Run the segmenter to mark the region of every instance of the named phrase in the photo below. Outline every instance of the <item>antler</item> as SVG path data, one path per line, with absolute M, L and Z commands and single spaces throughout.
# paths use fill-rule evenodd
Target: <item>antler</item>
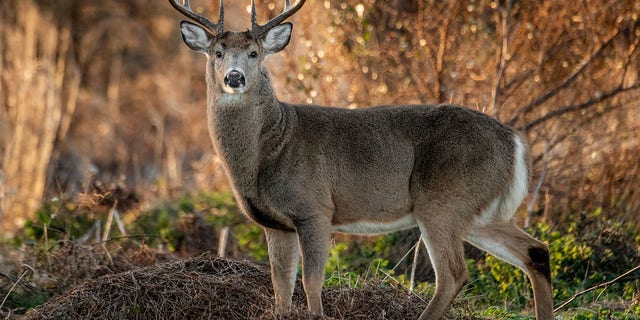
M 212 33 L 216 35 L 223 33 L 224 9 L 224 1 L 220 0 L 219 21 L 215 23 L 200 15 L 194 12 L 190 7 L 189 0 L 183 0 L 183 4 L 179 4 L 176 0 L 169 0 L 170 4 L 178 11 L 187 17 L 193 20 Z
M 285 0 L 285 7 L 283 12 L 263 25 L 259 25 L 256 21 L 255 1 L 252 0 L 251 17 L 252 24 L 252 28 L 251 32 L 254 38 L 258 38 L 263 35 L 271 29 L 281 23 L 289 17 L 295 13 L 302 7 L 306 0 L 300 0 L 292 7 L 289 0 Z

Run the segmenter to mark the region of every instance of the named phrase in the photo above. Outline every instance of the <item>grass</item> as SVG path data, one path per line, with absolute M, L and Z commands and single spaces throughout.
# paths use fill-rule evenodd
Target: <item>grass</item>
M 0 319 L 16 319 L 30 309 L 71 298 L 72 294 L 96 281 L 109 280 L 113 287 L 102 286 L 99 292 L 86 295 L 105 294 L 120 287 L 123 275 L 152 273 L 169 274 L 173 271 L 161 268 L 202 258 L 202 253 L 216 248 L 218 231 L 225 226 L 231 227 L 232 236 L 226 254 L 234 258 L 229 264 L 241 263 L 239 273 L 244 274 L 243 268 L 264 270 L 260 277 L 268 278 L 265 242 L 260 228 L 247 222 L 237 209 L 230 194 L 199 193 L 172 200 L 160 202 L 150 209 L 135 213 L 135 218 L 127 226 L 128 235 L 119 234 L 118 228 L 113 228 L 106 242 L 82 242 L 97 220 L 106 218 L 95 209 L 68 203 L 47 204 L 39 211 L 37 220 L 29 222 L 22 235 L 1 246 L 0 273 Z M 585 228 L 579 222 L 564 229 L 540 224 L 529 230 L 549 244 L 552 254 L 555 305 L 561 307 L 557 314 L 559 319 L 640 319 L 640 307 L 638 238 L 630 226 L 599 220 L 597 211 Z M 359 312 L 373 318 L 396 319 L 417 318 L 435 288 L 431 282 L 417 283 L 413 294 L 409 294 L 409 278 L 393 269 L 399 261 L 391 261 L 379 255 L 397 248 L 399 236 L 393 235 L 365 240 L 337 242 L 332 246 L 323 296 L 335 310 L 327 310 L 328 315 L 340 319 L 357 318 Z M 528 282 L 521 272 L 491 256 L 478 255 L 467 261 L 472 280 L 457 298 L 448 315 L 451 319 L 532 319 L 532 299 Z M 152 299 L 122 304 L 119 308 L 135 314 L 149 314 L 142 301 L 155 301 L 163 294 L 157 294 Z M 353 308 L 354 300 L 372 306 L 370 296 L 380 300 L 374 302 L 389 307 L 377 311 L 369 307 L 372 313 Z M 156 286 L 148 279 L 139 278 L 138 287 L 148 294 L 154 293 L 150 288 L 169 290 L 166 284 Z M 299 283 L 296 292 L 299 305 L 290 318 L 305 317 L 304 297 Z M 260 294 L 272 299 L 270 283 L 262 283 L 259 289 L 265 291 Z M 261 302 L 262 313 L 270 314 L 272 300 Z M 211 303 L 218 293 L 201 294 L 200 300 Z M 231 290 L 240 290 L 227 282 L 223 286 Z M 240 312 L 231 303 L 229 312 Z M 188 274 L 177 280 L 188 281 Z M 121 214 L 127 220 L 127 211 Z

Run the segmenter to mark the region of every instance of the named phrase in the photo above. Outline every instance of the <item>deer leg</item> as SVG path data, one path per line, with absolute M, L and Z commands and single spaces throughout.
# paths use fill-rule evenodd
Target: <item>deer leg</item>
M 325 266 L 328 259 L 330 248 L 331 225 L 328 220 L 321 218 L 307 219 L 302 223 L 296 225 L 302 256 L 302 264 L 303 284 L 307 299 L 308 310 L 316 314 L 321 315 L 323 311 L 321 295 L 325 272 Z
M 436 224 L 430 225 L 419 222 L 418 224 L 431 261 L 436 275 L 436 290 L 432 299 L 424 312 L 420 316 L 419 320 L 432 320 L 442 318 L 445 312 L 458 293 L 469 279 L 464 258 L 463 240 L 459 235 L 459 231 L 449 225 L 445 226 Z
M 551 282 L 549 255 L 547 246 L 511 223 L 512 222 L 496 222 L 471 228 L 467 238 L 470 243 L 523 270 L 528 276 L 532 284 L 537 320 L 544 320 L 553 319 L 553 296 Z
M 295 285 L 295 280 L 299 258 L 299 254 L 298 243 L 296 233 L 265 228 L 265 232 L 268 248 L 268 252 L 270 261 L 272 285 L 274 290 L 276 310 L 281 311 L 290 307 L 292 303 L 292 296 Z

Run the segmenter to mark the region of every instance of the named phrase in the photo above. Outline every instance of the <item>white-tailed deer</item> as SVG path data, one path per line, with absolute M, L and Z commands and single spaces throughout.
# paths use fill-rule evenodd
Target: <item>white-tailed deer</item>
M 256 23 L 255 5 L 252 1 L 252 29 L 244 32 L 223 31 L 223 2 L 221 1 L 218 23 L 214 23 L 192 11 L 187 0 L 182 4 L 169 0 L 174 8 L 198 24 L 181 21 L 182 40 L 191 48 L 206 55 L 207 111 L 210 136 L 232 186 L 238 204 L 249 217 L 264 228 L 267 240 L 276 307 L 280 309 L 290 307 L 300 253 L 302 257 L 302 276 L 309 311 L 322 314 L 321 292 L 332 232 L 361 233 L 383 233 L 416 227 L 420 229 L 436 274 L 436 293 L 419 319 L 440 319 L 468 279 L 462 241 L 467 241 L 523 270 L 532 281 L 537 319 L 553 319 L 552 295 L 548 249 L 545 244 L 533 238 L 512 223 L 512 217 L 526 194 L 529 176 L 527 148 L 519 135 L 510 128 L 481 113 L 453 105 L 421 105 L 385 106 L 351 110 L 346 109 L 284 103 L 277 99 L 267 72 L 262 64 L 267 55 L 281 51 L 290 41 L 292 24 L 282 22 L 303 7 L 304 0 L 292 5 L 286 0 L 284 12 L 262 26 Z

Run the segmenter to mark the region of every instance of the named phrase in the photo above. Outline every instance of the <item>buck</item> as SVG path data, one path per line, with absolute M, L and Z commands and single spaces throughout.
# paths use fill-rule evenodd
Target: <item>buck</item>
M 269 55 L 283 50 L 291 40 L 292 24 L 284 21 L 303 6 L 304 0 L 292 5 L 286 0 L 284 12 L 262 25 L 257 23 L 254 1 L 251 10 L 252 29 L 242 32 L 224 31 L 224 8 L 221 0 L 218 22 L 213 22 L 191 10 L 188 1 L 169 0 L 174 8 L 194 22 L 182 21 L 180 26 L 183 39 L 188 47 L 206 55 L 207 114 L 210 137 L 232 187 L 238 204 L 246 215 L 265 229 L 276 308 L 282 310 L 290 307 L 299 260 L 302 256 L 302 279 L 309 311 L 322 315 L 321 292 L 332 232 L 377 234 L 418 227 L 436 274 L 436 293 L 419 319 L 440 319 L 468 279 L 462 243 L 468 242 L 523 270 L 532 284 L 537 319 L 553 319 L 552 293 L 548 250 L 545 244 L 531 237 L 512 222 L 514 213 L 526 195 L 529 177 L 527 146 L 514 130 L 479 112 L 453 105 L 411 105 L 383 106 L 351 110 L 347 109 L 285 103 L 278 100 L 262 62 Z

